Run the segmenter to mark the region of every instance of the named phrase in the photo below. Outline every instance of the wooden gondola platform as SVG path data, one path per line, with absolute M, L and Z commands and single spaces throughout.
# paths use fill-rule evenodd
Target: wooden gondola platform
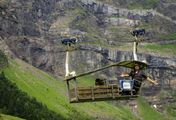
M 117 85 L 111 85 L 109 86 L 100 86 L 84 87 L 78 87 L 75 89 L 71 89 L 69 90 L 70 102 L 72 103 L 87 102 L 92 101 L 90 102 L 97 101 L 114 100 L 131 99 L 138 97 L 138 95 L 133 95 L 132 89 L 131 91 L 125 91 L 129 94 L 124 94 L 122 90 L 121 91 Z
M 95 84 L 94 86 L 86 87 L 78 87 L 77 82 L 77 78 L 81 77 L 109 68 L 119 66 L 120 68 L 120 66 L 133 69 L 136 64 L 140 65 L 141 69 L 145 69 L 147 66 L 147 64 L 140 61 L 124 61 L 116 63 L 104 67 L 99 69 L 94 69 L 96 70 L 91 71 L 78 75 L 69 77 L 69 75 L 65 80 L 67 83 L 67 87 L 69 99 L 70 103 L 89 102 L 99 101 L 114 100 L 125 100 L 134 99 L 138 97 L 139 96 L 139 92 L 138 94 L 135 94 L 136 91 L 134 90 L 133 85 L 134 80 L 125 78 L 117 81 L 111 84 L 110 80 L 106 80 L 105 84 L 96 84 L 96 78 L 95 80 Z M 70 82 L 73 81 L 74 83 L 74 87 L 71 88 Z

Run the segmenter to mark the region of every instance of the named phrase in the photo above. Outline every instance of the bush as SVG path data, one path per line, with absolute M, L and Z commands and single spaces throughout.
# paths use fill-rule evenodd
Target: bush
M 8 66 L 8 60 L 5 54 L 1 51 L 0 52 L 0 71 L 4 68 Z

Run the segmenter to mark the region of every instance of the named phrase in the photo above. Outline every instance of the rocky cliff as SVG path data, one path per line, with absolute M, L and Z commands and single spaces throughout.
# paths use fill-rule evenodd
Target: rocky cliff
M 122 45 L 126 44 L 133 39 L 129 33 L 129 29 L 137 26 L 140 27 L 148 27 L 147 32 L 145 37 L 151 41 L 159 41 L 163 44 L 161 40 L 166 42 L 171 41 L 171 44 L 175 44 L 175 40 L 166 40 L 158 38 L 158 34 L 165 33 L 171 34 L 176 31 L 175 24 L 174 13 L 168 8 L 174 9 L 175 2 L 171 1 L 146 3 L 150 8 L 140 9 L 136 5 L 136 9 L 130 8 L 136 4 L 143 6 L 143 4 L 134 0 L 130 2 L 127 0 L 122 2 L 121 0 L 117 1 L 80 0 L 52 0 L 48 1 L 38 0 L 27 1 L 15 0 L 7 0 L 9 1 L 2 0 L 0 3 L 0 25 L 1 47 L 3 50 L 14 55 L 39 68 L 54 74 L 57 76 L 64 76 L 65 49 L 60 42 L 63 37 L 63 33 L 67 32 L 67 34 L 78 37 L 79 39 L 79 45 L 77 46 L 79 50 L 71 53 L 71 68 L 79 72 L 90 70 L 110 64 L 109 59 L 115 62 L 132 59 L 131 49 L 120 51 L 118 48 Z M 155 65 L 155 69 L 170 69 L 171 65 L 175 70 L 176 62 L 175 58 L 157 57 L 156 54 L 153 56 L 143 52 L 138 55 L 141 60 L 146 60 L 149 64 Z M 165 11 L 161 10 L 162 5 L 167 10 Z M 170 11 L 172 14 L 166 14 L 166 11 Z M 163 78 L 160 73 L 160 71 L 157 76 Z M 174 77 L 176 76 L 172 75 L 170 76 Z

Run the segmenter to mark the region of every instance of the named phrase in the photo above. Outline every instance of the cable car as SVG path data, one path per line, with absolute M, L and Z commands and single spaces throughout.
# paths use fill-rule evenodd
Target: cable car
M 71 103 L 85 102 L 90 101 L 99 101 L 124 99 L 133 99 L 139 96 L 139 92 L 138 94 L 133 94 L 135 93 L 135 89 L 133 89 L 134 82 L 135 81 L 130 78 L 127 79 L 127 78 L 120 79 L 119 82 L 118 82 L 111 84 L 107 84 L 108 82 L 106 80 L 105 84 L 99 85 L 90 86 L 86 87 L 78 87 L 77 82 L 77 78 L 81 77 L 106 69 L 113 67 L 121 67 L 130 68 L 134 68 L 135 64 L 138 64 L 142 66 L 142 69 L 145 69 L 147 66 L 147 64 L 143 62 L 137 61 L 123 61 L 105 67 L 88 72 L 75 76 L 65 79 L 66 83 L 67 81 L 67 86 L 69 99 Z M 74 86 L 72 89 L 70 86 L 70 81 L 74 81 Z
M 95 85 L 86 87 L 82 86 L 83 87 L 78 87 L 77 82 L 77 78 L 83 77 L 83 76 L 87 75 L 106 69 L 113 67 L 123 67 L 132 69 L 134 68 L 136 64 L 140 66 L 140 70 L 146 69 L 148 65 L 144 62 L 138 61 L 137 54 L 137 47 L 139 40 L 138 41 L 139 36 L 141 36 L 145 34 L 145 30 L 143 29 L 139 30 L 136 30 L 131 32 L 131 33 L 135 38 L 135 40 L 133 46 L 133 54 L 134 60 L 128 61 L 123 61 L 106 66 L 102 68 L 91 71 L 78 75 L 77 76 L 75 71 L 70 72 L 69 69 L 69 48 L 73 45 L 74 47 L 75 43 L 76 42 L 70 42 L 71 40 L 71 38 L 69 42 L 68 40 L 62 41 L 62 45 L 63 44 L 67 46 L 66 54 L 65 69 L 66 71 L 65 80 L 67 84 L 68 94 L 70 103 L 75 103 L 91 101 L 96 101 L 115 100 L 119 100 L 123 99 L 127 100 L 128 99 L 133 99 L 139 96 L 141 85 L 140 86 L 138 89 L 139 89 L 139 92 L 136 91 L 136 89 L 133 89 L 136 87 L 134 83 L 137 81 L 137 82 L 141 82 L 139 80 L 130 78 L 124 77 L 123 78 L 118 80 L 112 84 L 108 84 L 110 83 L 110 80 L 104 81 L 100 79 L 96 79 L 95 81 Z M 74 81 L 74 86 L 72 87 L 70 86 L 70 82 L 73 81 Z M 155 83 L 150 78 L 149 81 Z

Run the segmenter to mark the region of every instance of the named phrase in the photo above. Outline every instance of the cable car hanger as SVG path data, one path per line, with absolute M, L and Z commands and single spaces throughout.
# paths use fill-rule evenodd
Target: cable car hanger
M 113 67 L 123 67 L 133 69 L 138 65 L 140 68 L 140 70 L 146 69 L 148 65 L 144 62 L 138 61 L 137 54 L 137 50 L 138 42 L 140 42 L 139 38 L 145 34 L 145 30 L 143 29 L 136 29 L 138 30 L 131 31 L 131 35 L 133 35 L 135 39 L 133 45 L 133 56 L 134 60 L 124 61 L 119 62 L 100 68 L 90 71 L 78 75 L 77 76 L 75 71 L 70 72 L 69 69 L 69 58 L 70 48 L 74 48 L 74 47 L 78 40 L 75 37 L 74 39 L 70 38 L 64 39 L 62 40 L 62 44 L 66 46 L 66 55 L 65 68 L 66 72 L 65 76 L 65 80 L 67 84 L 68 94 L 70 103 L 74 103 L 85 102 L 90 101 L 88 102 L 98 101 L 113 100 L 117 100 L 121 99 L 125 100 L 129 99 L 133 99 L 139 96 L 140 92 L 141 86 L 136 86 L 135 83 L 137 82 L 141 84 L 142 82 L 136 79 L 125 79 L 125 76 L 115 84 L 108 84 L 103 81 L 100 79 L 96 79 L 95 82 L 95 86 L 83 87 L 78 87 L 77 82 L 77 78 L 87 75 Z M 70 83 L 70 81 L 74 81 L 74 86 L 75 87 L 71 88 Z M 155 84 L 157 83 L 147 77 L 145 78 L 149 80 L 148 81 L 152 82 Z M 135 90 L 137 89 L 138 91 Z

